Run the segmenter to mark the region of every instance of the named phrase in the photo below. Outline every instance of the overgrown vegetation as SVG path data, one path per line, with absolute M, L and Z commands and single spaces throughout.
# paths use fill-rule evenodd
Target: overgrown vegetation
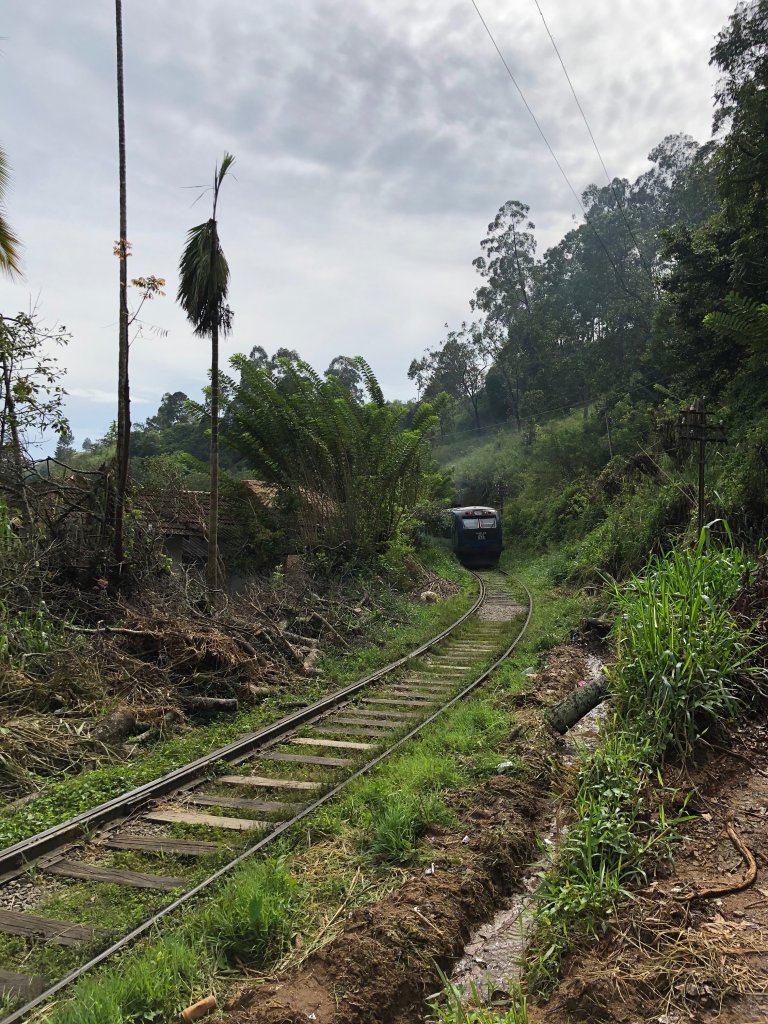
M 749 588 L 751 564 L 741 549 L 714 543 L 706 532 L 696 549 L 651 559 L 645 571 L 613 591 L 618 613 L 615 627 L 618 656 L 609 678 L 614 710 L 596 750 L 581 753 L 571 810 L 572 818 L 553 871 L 545 875 L 537 895 L 534 940 L 528 952 L 527 982 L 531 991 L 544 996 L 554 987 L 563 955 L 581 940 L 597 934 L 607 916 L 673 849 L 686 811 L 668 811 L 672 794 L 665 790 L 661 769 L 669 756 L 685 764 L 703 740 L 713 738 L 750 698 L 748 667 L 757 647 L 750 631 L 738 622 L 733 608 L 738 592 Z

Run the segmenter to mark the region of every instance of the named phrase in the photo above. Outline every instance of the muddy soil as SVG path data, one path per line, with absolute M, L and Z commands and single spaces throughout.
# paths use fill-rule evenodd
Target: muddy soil
M 592 948 L 574 955 L 566 965 L 561 985 L 546 1006 L 531 1011 L 531 1019 L 549 1024 L 574 1024 L 585 1021 L 624 1024 L 653 1021 L 665 1024 L 755 1024 L 768 1021 L 768 726 L 763 716 L 739 724 L 727 745 L 678 784 L 697 788 L 689 807 L 698 817 L 683 828 L 684 837 L 668 875 L 652 881 L 611 923 L 604 938 Z
M 499 761 L 514 753 L 532 766 L 532 781 L 525 782 L 514 775 L 498 775 L 456 797 L 453 804 L 461 823 L 456 831 L 443 831 L 430 837 L 434 854 L 434 873 L 415 868 L 400 889 L 376 903 L 354 910 L 340 933 L 294 971 L 247 988 L 231 1001 L 227 1024 L 295 1024 L 309 1020 L 325 1024 L 402 1024 L 422 1019 L 426 996 L 441 988 L 437 967 L 449 974 L 478 926 L 493 919 L 498 909 L 512 893 L 524 891 L 528 868 L 538 857 L 537 836 L 548 828 L 552 815 L 546 760 L 565 751 L 565 742 L 541 722 L 541 707 L 571 692 L 589 673 L 588 651 L 571 644 L 551 651 L 544 671 L 532 675 L 532 692 L 518 696 L 515 734 L 499 753 Z

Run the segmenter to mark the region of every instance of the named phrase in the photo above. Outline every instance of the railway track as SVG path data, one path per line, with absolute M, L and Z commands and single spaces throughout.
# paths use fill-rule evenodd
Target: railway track
M 14 936 L 19 948 L 18 963 L 0 970 L 0 997 L 15 1006 L 0 1024 L 17 1024 L 75 980 L 154 928 L 159 922 L 269 844 L 409 741 L 446 709 L 471 694 L 512 651 L 526 630 L 532 614 L 532 600 L 524 584 L 525 605 L 513 598 L 506 573 L 479 572 L 480 592 L 474 606 L 442 633 L 403 658 L 261 730 L 0 852 L 0 935 Z M 89 921 L 70 921 L 22 910 L 4 909 L 3 886 L 27 878 L 63 880 L 65 885 L 102 883 L 168 894 L 166 904 L 119 936 Z M 82 950 L 82 961 L 54 981 L 28 968 L 38 950 L 49 943 Z M 197 865 L 185 874 L 183 864 Z

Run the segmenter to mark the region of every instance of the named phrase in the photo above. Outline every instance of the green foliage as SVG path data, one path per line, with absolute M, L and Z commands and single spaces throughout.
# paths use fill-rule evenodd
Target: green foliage
M 40 603 L 37 607 L 19 611 L 15 614 L 11 613 L 6 602 L 0 601 L 0 665 L 9 665 L 31 668 L 37 656 L 43 657 L 53 651 L 63 649 L 65 638 L 61 624 L 53 621 L 44 603 Z
M 445 792 L 457 789 L 471 778 L 483 777 L 494 770 L 499 758 L 487 756 L 506 734 L 509 719 L 492 700 L 477 699 L 452 709 L 422 735 L 420 741 L 389 761 L 374 775 L 362 781 L 341 801 L 316 817 L 314 826 L 317 831 L 332 834 L 351 828 L 358 849 L 364 857 L 379 865 L 421 863 L 427 854 L 421 841 L 431 825 L 451 825 L 455 819 L 445 800 Z
M 240 383 L 229 382 L 230 397 L 226 430 L 230 445 L 241 453 L 260 478 L 276 486 L 290 497 L 298 512 L 298 531 L 306 544 L 322 539 L 326 546 L 346 545 L 347 549 L 364 557 L 383 551 L 395 537 L 407 513 L 426 497 L 430 459 L 424 434 L 436 423 L 429 408 L 424 406 L 404 429 L 399 408 L 387 405 L 369 365 L 362 359 L 355 360 L 370 400 L 362 403 L 334 374 L 322 379 L 307 363 L 282 360 L 277 367 L 259 366 L 242 355 L 231 360 L 240 373 Z
M 202 913 L 201 922 L 206 939 L 229 960 L 234 958 L 262 963 L 275 958 L 286 948 L 294 928 L 296 908 L 300 893 L 298 883 L 290 874 L 283 860 L 255 860 L 246 863 L 237 876 L 237 884 L 227 901 L 211 901 Z
M 672 751 L 685 762 L 697 744 L 724 721 L 734 718 L 742 703 L 741 679 L 755 650 L 753 640 L 734 620 L 730 609 L 739 587 L 749 579 L 750 563 L 742 551 L 730 546 L 717 547 L 704 531 L 696 550 L 652 558 L 644 572 L 613 592 L 617 609 L 617 662 L 609 677 L 615 711 L 595 752 L 582 752 L 573 809 L 574 819 L 559 850 L 554 871 L 546 874 L 538 891 L 535 913 L 536 932 L 529 953 L 527 976 L 529 990 L 547 995 L 555 985 L 562 957 L 582 938 L 597 934 L 605 918 L 658 861 L 669 856 L 685 814 L 669 819 L 664 808 L 661 774 L 658 767 Z
M 737 716 L 742 700 L 741 675 L 754 653 L 754 644 L 732 616 L 731 605 L 741 585 L 749 578 L 750 562 L 742 550 L 731 547 L 718 548 L 708 544 L 708 531 L 704 531 L 695 551 L 674 552 L 652 559 L 644 573 L 635 577 L 624 587 L 614 586 L 614 598 L 619 615 L 615 629 L 620 657 L 612 679 L 612 690 L 622 727 L 646 738 L 654 761 L 662 760 L 670 750 L 683 759 L 689 757 L 698 741 Z
M 529 1018 L 526 998 L 521 991 L 519 985 L 512 986 L 508 995 L 511 1005 L 503 1011 L 484 1006 L 476 987 L 472 982 L 467 998 L 458 986 L 452 985 L 440 970 L 439 972 L 443 985 L 442 991 L 429 999 L 432 1011 L 427 1019 L 430 1024 L 528 1024 Z
M 11 227 L 5 216 L 5 199 L 10 180 L 10 171 L 5 151 L 0 148 L 0 273 L 11 278 L 21 274 L 21 242 Z
M 122 970 L 112 971 L 108 985 L 102 977 L 88 976 L 79 983 L 76 999 L 61 1003 L 55 1007 L 50 1019 L 54 1024 L 159 1024 L 171 1014 L 177 1015 L 200 984 L 200 967 L 197 948 L 180 936 L 170 936 L 161 944 L 157 944 L 131 959 Z
M 725 312 L 709 312 L 704 318 L 704 324 L 718 335 L 738 341 L 740 345 L 761 357 L 764 362 L 768 345 L 768 304 L 750 300 L 731 292 L 724 300 Z
M 559 848 L 555 870 L 546 873 L 536 894 L 535 935 L 527 956 L 527 979 L 529 991 L 545 995 L 554 987 L 562 957 L 579 940 L 597 933 L 604 920 L 633 885 L 644 882 L 649 865 L 669 856 L 677 837 L 677 827 L 685 818 L 681 815 L 669 820 L 661 803 L 655 813 L 649 800 L 652 775 L 650 745 L 614 726 L 594 753 L 583 753 L 573 808 L 574 820 Z
M 451 819 L 442 800 L 434 793 L 428 793 L 422 796 L 412 791 L 388 792 L 385 797 L 375 791 L 371 791 L 363 797 L 366 803 L 366 823 L 362 851 L 376 863 L 401 865 L 414 863 L 419 857 L 418 842 L 430 825 L 438 823 L 447 824 Z
M 189 230 L 185 247 L 179 264 L 179 282 L 177 299 L 198 336 L 211 336 L 214 331 L 221 329 L 226 333 L 231 324 L 231 314 L 225 303 L 228 290 L 230 271 L 219 241 L 216 218 L 217 204 L 221 185 L 235 158 L 226 152 L 214 175 L 212 216 L 208 221 Z

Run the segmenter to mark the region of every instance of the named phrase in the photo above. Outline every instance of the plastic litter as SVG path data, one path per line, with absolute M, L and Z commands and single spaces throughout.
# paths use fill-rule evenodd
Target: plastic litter
M 435 872 L 435 868 L 434 861 L 424 872 L 426 876 L 433 875 Z
M 519 769 L 519 765 L 515 762 L 511 761 L 504 761 L 498 765 L 496 770 L 498 774 L 504 774 L 511 771 Z
M 217 1007 L 217 1001 L 215 996 L 209 995 L 188 1007 L 181 1012 L 181 1020 L 185 1022 L 193 1022 L 212 1013 Z

